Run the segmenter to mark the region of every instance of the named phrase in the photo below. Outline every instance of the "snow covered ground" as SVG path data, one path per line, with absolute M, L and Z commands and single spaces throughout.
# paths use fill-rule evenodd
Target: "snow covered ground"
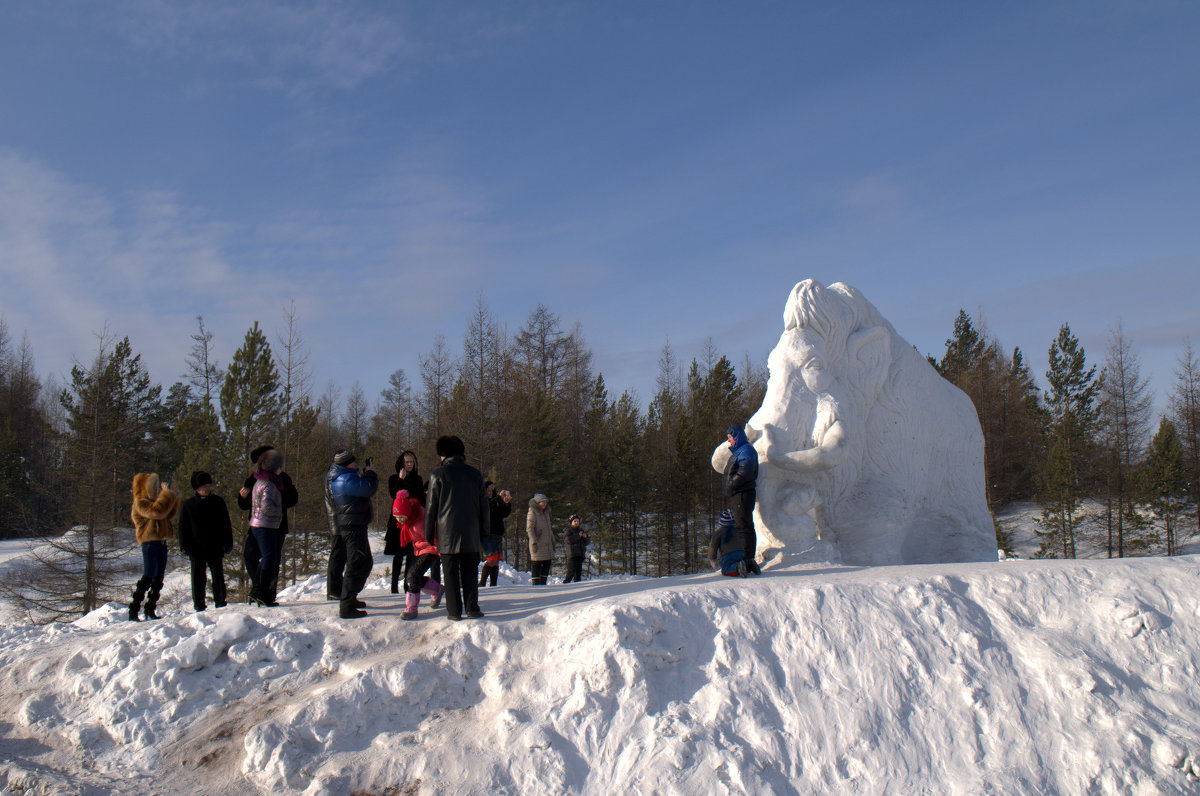
M 371 617 L 339 621 L 318 577 L 283 591 L 275 610 L 236 605 L 192 614 L 182 572 L 169 578 L 178 600 L 162 621 L 131 623 L 114 603 L 70 625 L 0 627 L 0 791 L 18 793 L 596 793 L 1197 793 L 1200 788 L 1200 554 L 1172 559 L 1030 561 L 859 569 L 777 559 L 759 579 L 741 581 L 715 576 L 607 579 L 534 588 L 523 574 L 505 570 L 499 587 L 482 590 L 486 619 L 452 624 L 424 607 L 417 622 L 401 621 L 402 599 L 388 595 L 381 577 L 365 593 Z

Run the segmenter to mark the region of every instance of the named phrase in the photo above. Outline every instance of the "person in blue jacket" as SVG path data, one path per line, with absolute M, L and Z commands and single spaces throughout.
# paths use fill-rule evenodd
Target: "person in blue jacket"
M 735 424 L 726 429 L 727 439 L 731 453 L 724 472 L 724 492 L 730 500 L 730 509 L 739 535 L 743 543 L 747 571 L 754 574 L 761 574 L 755 559 L 757 543 L 753 519 L 753 512 L 756 500 L 756 483 L 758 472 L 758 454 L 747 438 L 743 426 Z
M 339 614 L 340 618 L 359 618 L 367 615 L 357 596 L 365 585 L 373 564 L 368 538 L 368 529 L 373 513 L 371 498 L 378 487 L 378 478 L 369 460 L 364 472 L 360 473 L 354 455 L 346 450 L 338 450 L 326 476 L 325 503 L 331 530 L 344 545 L 345 555 L 345 571 L 334 573 L 334 551 L 331 550 L 330 577 L 341 576 Z

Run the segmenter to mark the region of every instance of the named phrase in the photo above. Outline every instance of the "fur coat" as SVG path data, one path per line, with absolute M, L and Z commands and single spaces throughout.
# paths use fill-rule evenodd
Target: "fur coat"
M 139 473 L 133 477 L 131 517 L 136 533 L 137 542 L 165 541 L 174 537 L 172 521 L 180 507 L 180 497 L 175 491 L 161 489 L 159 475 L 152 473 Z

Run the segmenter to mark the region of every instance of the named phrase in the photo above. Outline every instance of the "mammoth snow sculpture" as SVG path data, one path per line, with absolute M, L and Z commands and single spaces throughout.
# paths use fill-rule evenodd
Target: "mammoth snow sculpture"
M 812 535 L 825 542 L 825 553 L 848 564 L 902 564 L 995 559 L 996 543 L 984 493 L 983 441 L 977 414 L 968 396 L 940 376 L 855 288 L 839 283 L 827 287 L 808 279 L 793 288 L 784 311 L 784 332 L 770 356 L 767 392 L 761 407 L 746 424 L 746 433 L 761 457 L 756 515 L 760 555 L 779 547 L 812 547 Z M 713 453 L 713 467 L 722 473 L 730 451 L 724 443 Z

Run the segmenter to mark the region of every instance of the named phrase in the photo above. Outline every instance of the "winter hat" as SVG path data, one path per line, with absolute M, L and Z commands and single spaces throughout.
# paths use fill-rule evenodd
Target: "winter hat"
M 532 497 L 533 502 L 537 503 L 544 502 L 549 502 L 549 498 L 545 494 L 541 493 L 537 493 Z
M 259 468 L 266 472 L 272 472 L 282 467 L 284 459 L 282 453 L 273 448 L 268 448 L 262 455 L 258 462 Z
M 729 509 L 725 509 L 720 513 L 718 522 L 721 527 L 731 528 L 735 526 L 735 521 L 731 512 Z
M 335 464 L 345 467 L 357 461 L 352 453 L 345 449 L 340 449 L 335 454 L 333 460 Z
M 213 482 L 212 476 L 206 471 L 195 471 L 191 476 L 190 482 L 193 490 L 198 490 L 199 487 L 208 484 L 212 484 Z
M 579 520 L 581 521 L 581 517 L 577 514 L 573 514 L 568 518 L 568 522 L 571 523 L 578 519 Z
M 465 455 L 465 446 L 462 440 L 456 436 L 442 436 L 437 440 L 436 447 L 436 452 L 439 457 L 447 457 Z
M 263 453 L 274 448 L 274 446 L 268 444 L 256 448 L 251 451 L 249 455 L 249 459 L 252 464 L 257 464 Z

